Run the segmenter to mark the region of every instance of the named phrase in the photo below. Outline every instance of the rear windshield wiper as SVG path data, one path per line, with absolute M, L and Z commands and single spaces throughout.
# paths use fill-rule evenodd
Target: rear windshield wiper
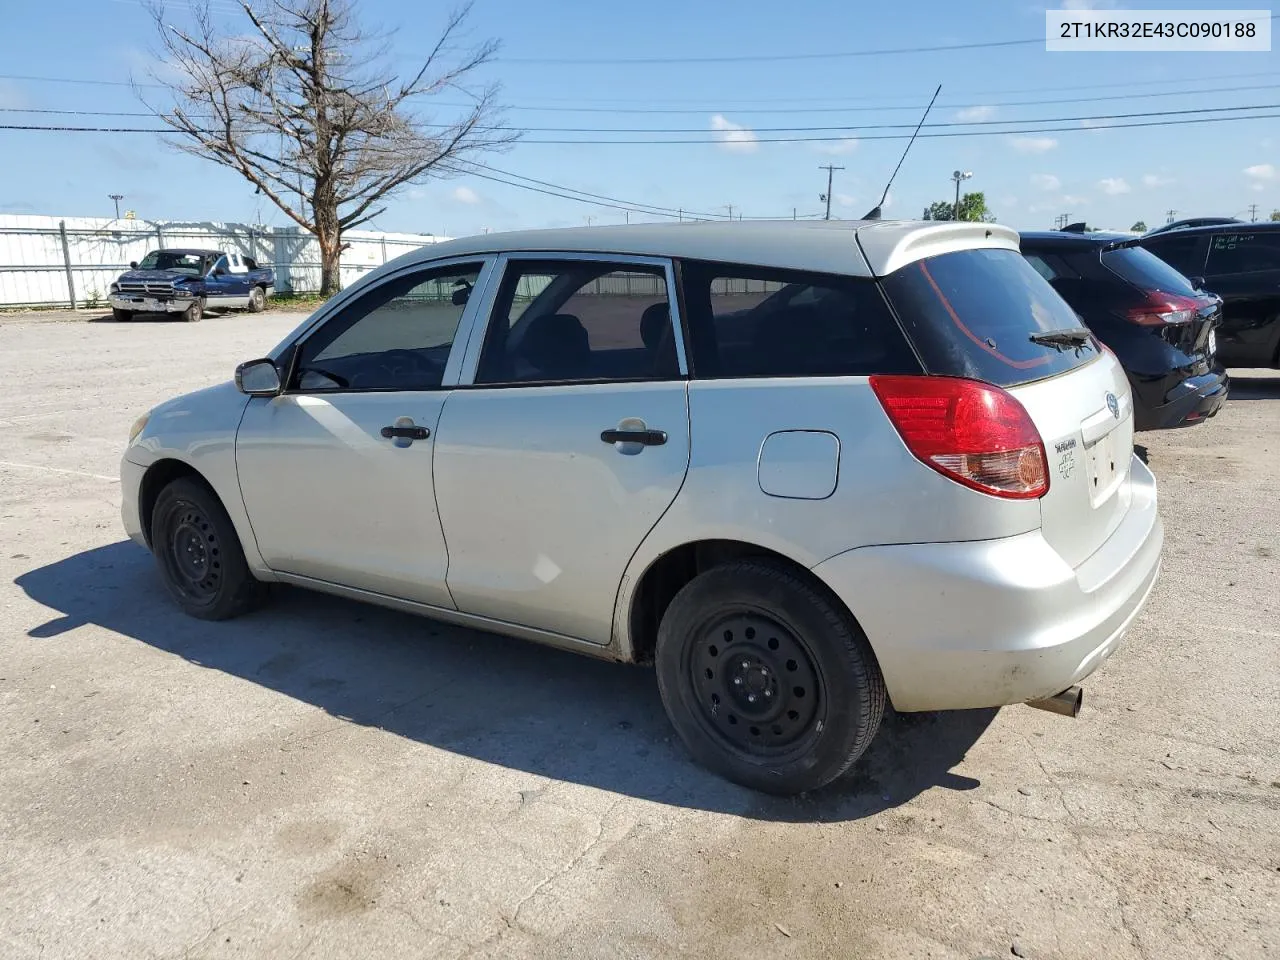
M 1091 339 L 1092 333 L 1086 326 L 1063 328 L 1040 332 L 1030 335 L 1029 339 L 1035 343 L 1050 346 L 1083 346 Z

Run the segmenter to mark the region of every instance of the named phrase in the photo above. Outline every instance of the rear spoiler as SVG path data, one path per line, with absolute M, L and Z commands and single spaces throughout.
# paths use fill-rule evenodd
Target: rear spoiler
M 1107 252 L 1118 249 L 1122 249 L 1140 245 L 1141 241 L 1144 237 L 1129 237 L 1127 238 L 1121 238 L 1107 243 L 1102 247 L 1103 252 Z

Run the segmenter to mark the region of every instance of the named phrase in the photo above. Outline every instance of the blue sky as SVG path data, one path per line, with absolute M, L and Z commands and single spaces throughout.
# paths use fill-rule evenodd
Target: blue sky
M 664 207 L 765 216 L 817 213 L 826 177 L 819 164 L 836 163 L 833 216 L 859 216 L 873 205 L 905 142 L 869 138 L 901 130 L 771 134 L 769 127 L 913 124 L 938 83 L 944 88 L 929 122 L 1045 119 L 1280 103 L 1280 55 L 1269 53 L 1046 53 L 1042 43 L 971 50 L 818 59 L 628 64 L 615 59 L 745 57 L 863 51 L 1044 37 L 1044 7 L 1024 0 L 914 0 L 858 5 L 824 0 L 760 3 L 654 0 L 642 5 L 560 0 L 556 5 L 516 0 L 477 0 L 468 26 L 473 39 L 498 38 L 503 48 L 482 79 L 501 83 L 511 125 L 529 131 L 523 141 L 486 161 L 500 169 L 580 190 Z M 1022 229 L 1048 227 L 1061 212 L 1106 228 L 1164 222 L 1166 212 L 1245 216 L 1254 202 L 1263 218 L 1280 205 L 1280 119 L 1106 130 L 1072 119 L 1061 132 L 919 139 L 896 180 L 886 216 L 917 216 L 928 202 L 952 197 L 951 170 L 974 171 L 966 188 L 983 190 L 1000 221 Z M 146 218 L 285 223 L 283 216 L 234 173 L 167 148 L 155 135 L 0 131 L 0 213 L 110 216 L 110 192 L 126 195 L 123 206 Z M 126 81 L 144 78 L 154 40 L 149 16 L 138 0 L 44 0 L 10 7 L 0 42 L 0 75 L 116 82 L 119 86 L 0 78 L 0 123 L 150 126 L 147 119 L 22 113 L 13 110 L 133 111 L 141 109 Z M 461 176 L 407 189 L 375 223 L 383 229 L 454 235 L 515 228 L 623 222 L 624 212 Z M 403 0 L 358 0 L 361 22 L 390 34 L 396 66 L 403 69 L 435 41 L 446 7 Z M 559 145 L 532 142 L 541 139 L 664 138 L 708 139 L 695 144 Z M 690 128 L 689 134 L 553 134 L 530 128 Z M 844 136 L 832 142 L 765 142 L 775 137 Z M 216 14 L 232 33 L 243 27 L 231 13 Z M 1163 1 L 1158 8 L 1214 6 Z M 231 10 L 230 0 L 213 0 L 215 10 Z M 182 4 L 170 2 L 175 19 L 184 19 Z

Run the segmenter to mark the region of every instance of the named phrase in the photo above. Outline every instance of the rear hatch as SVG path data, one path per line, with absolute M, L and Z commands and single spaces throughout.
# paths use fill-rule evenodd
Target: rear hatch
M 1137 295 L 1136 302 L 1122 309 L 1120 319 L 1154 329 L 1163 340 L 1185 356 L 1180 368 L 1190 375 L 1206 374 L 1211 369 L 1216 348 L 1216 327 L 1221 323 L 1221 299 L 1196 288 L 1189 279 L 1158 257 L 1130 240 L 1105 247 L 1100 256 L 1103 267 L 1129 285 Z
M 1048 460 L 1049 489 L 1040 500 L 1043 536 L 1071 566 L 1078 566 L 1101 546 L 1122 521 L 1130 505 L 1129 473 L 1133 447 L 1133 410 L 1128 382 L 1117 360 L 1081 329 L 1076 314 L 1015 249 L 975 249 L 946 253 L 907 264 L 882 279 L 882 285 L 928 373 L 981 380 L 1005 388 L 1022 403 L 1042 436 Z M 1071 330 L 1056 342 L 1037 342 L 1033 336 Z

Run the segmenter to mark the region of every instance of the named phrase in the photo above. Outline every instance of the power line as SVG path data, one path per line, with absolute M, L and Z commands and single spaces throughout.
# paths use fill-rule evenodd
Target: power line
M 942 129 L 984 127 L 1007 127 L 1018 124 L 1020 129 L 990 132 L 1015 134 L 1031 132 L 1020 127 L 1030 123 L 1091 123 L 1099 121 L 1188 116 L 1194 114 L 1219 114 L 1258 110 L 1280 109 L 1280 103 L 1170 110 L 996 120 L 950 121 L 924 124 L 924 129 Z M 701 134 L 703 138 L 672 141 L 660 140 L 556 141 L 527 139 L 522 142 L 543 143 L 561 142 L 576 143 L 716 143 L 725 141 L 704 127 L 526 127 L 524 131 L 538 133 L 639 134 Z M 862 124 L 858 125 L 825 125 L 752 127 L 752 133 L 840 133 L 842 137 L 867 131 L 916 129 L 917 124 Z M 179 134 L 183 131 L 172 128 L 102 128 L 68 126 L 0 125 L 0 129 L 43 129 L 90 132 L 150 132 Z M 785 138 L 781 141 L 761 138 L 756 142 L 783 142 L 795 140 L 840 138 Z M 480 124 L 475 130 L 491 130 L 500 128 Z M 424 127 L 447 128 L 447 124 L 423 124 Z M 1107 129 L 1106 125 L 1086 129 Z M 976 135 L 982 131 L 968 131 Z M 873 137 L 864 139 L 885 139 Z
M 1203 95 L 1280 89 L 1280 83 L 1232 87 L 1166 91 L 1072 98 L 1063 98 L 946 105 L 947 109 L 961 110 L 982 107 L 996 108 L 1000 107 L 1044 105 Z M 876 106 L 752 109 L 736 111 L 736 115 L 773 113 L 794 114 L 808 114 L 918 111 L 918 105 L 901 106 Z M 529 107 L 513 106 L 504 109 L 516 111 L 539 111 L 563 113 L 652 114 L 702 115 L 717 112 L 714 108 L 700 109 L 637 109 Z M 0 113 L 118 117 L 154 117 L 155 113 L 146 111 L 113 111 L 49 108 L 0 107 Z M 592 133 L 615 129 L 619 132 L 647 132 L 647 128 L 556 128 L 526 127 L 527 130 L 547 132 L 571 132 L 582 129 Z M 981 121 L 958 121 L 965 124 L 1030 122 L 1025 119 Z M 442 102 L 433 105 L 445 107 L 465 107 L 467 104 Z M 754 128 L 763 129 L 843 129 L 844 128 Z M 654 132 L 680 132 L 659 130 Z

